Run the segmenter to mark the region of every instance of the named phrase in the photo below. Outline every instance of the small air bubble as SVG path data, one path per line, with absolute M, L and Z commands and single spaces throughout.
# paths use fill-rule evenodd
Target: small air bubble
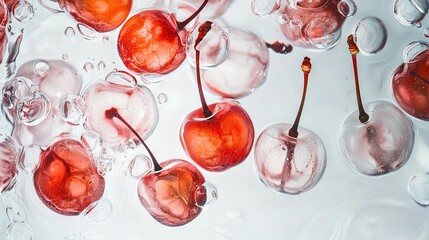
M 104 197 L 99 201 L 90 205 L 83 213 L 83 217 L 87 222 L 92 223 L 102 223 L 106 221 L 112 214 L 113 210 L 113 206 L 111 202 L 108 198 Z
M 139 155 L 132 159 L 128 166 L 128 170 L 130 175 L 134 178 L 139 179 L 154 171 L 154 168 L 151 160 L 148 156 L 144 155 Z
M 66 61 L 69 59 L 69 55 L 67 53 L 63 53 L 65 54 L 62 54 L 62 58 L 65 62 Z
M 109 36 L 103 36 L 102 40 L 104 41 L 102 42 L 107 42 L 105 43 L 109 42 L 110 39 Z
M 355 2 L 352 0 L 343 0 L 339 2 L 337 6 L 339 12 L 345 17 L 351 17 L 355 14 L 357 9 L 356 6 Z
M 69 27 L 66 28 L 64 32 L 64 33 L 67 37 L 71 37 L 75 35 L 75 31 L 74 28 L 69 26 Z
M 158 99 L 158 103 L 161 104 L 166 103 L 168 100 L 168 96 L 164 93 L 160 93 L 157 98 Z
M 368 55 L 377 53 L 381 51 L 384 47 L 386 43 L 387 39 L 387 32 L 386 28 L 384 24 L 380 19 L 373 17 L 368 17 L 361 20 L 356 24 L 354 32 L 354 36 L 356 43 L 361 51 L 363 53 Z
M 34 10 L 32 4 L 25 0 L 21 0 L 23 1 L 18 1 L 18 3 L 14 5 L 12 12 L 14 17 L 20 22 L 26 22 L 30 20 L 31 20 L 34 15 Z
M 278 15 L 278 20 L 279 24 L 284 25 L 284 24 L 288 24 L 290 20 L 288 16 L 285 14 L 282 14 Z
M 94 69 L 94 65 L 92 63 L 88 62 L 84 64 L 84 67 L 83 67 L 86 72 L 92 72 Z
M 413 200 L 417 203 L 422 206 L 429 206 L 429 173 L 419 173 L 410 178 L 408 184 L 408 191 Z
M 49 63 L 43 60 L 38 60 L 33 63 L 33 73 L 37 75 L 39 77 L 43 77 L 49 72 L 50 68 Z
M 428 49 L 429 47 L 429 46 L 427 43 L 423 42 L 410 42 L 405 48 L 403 54 L 403 59 L 405 63 L 409 63 L 414 62 L 417 56 Z
M 101 61 L 100 61 L 97 66 L 98 70 L 103 71 L 104 70 L 106 66 L 105 62 Z
M 62 119 L 68 123 L 69 124 L 75 126 L 80 124 L 84 122 L 85 120 L 85 111 L 86 107 L 85 103 L 81 97 L 72 95 L 67 95 L 62 98 L 59 105 L 60 105 L 59 108 Z
M 33 230 L 30 225 L 29 225 L 24 221 L 15 221 L 8 226 L 6 234 L 8 240 L 31 240 L 33 237 Z
M 280 8 L 281 2 L 280 0 L 253 0 L 251 3 L 251 8 L 254 14 L 258 16 L 267 16 L 273 13 L 279 9 Z
M 77 23 L 77 28 L 79 32 L 83 38 L 89 40 L 93 40 L 97 38 L 97 32 L 92 28 L 83 24 L 79 23 L 78 25 Z
M 28 126 L 33 126 L 37 125 L 43 121 L 48 115 L 50 111 L 51 106 L 50 102 L 48 98 L 44 93 L 40 92 L 32 92 L 34 93 L 29 93 L 17 102 L 16 112 L 17 120 L 21 123 Z

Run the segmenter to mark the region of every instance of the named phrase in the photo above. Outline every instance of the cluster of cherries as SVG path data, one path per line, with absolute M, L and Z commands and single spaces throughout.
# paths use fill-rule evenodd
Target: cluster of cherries
M 12 137 L 25 146 L 36 144 L 43 147 L 33 176 L 36 193 L 44 204 L 55 212 L 66 215 L 78 215 L 102 198 L 105 186 L 104 177 L 99 173 L 96 161 L 84 137 L 79 141 L 67 136 L 74 126 L 84 124 L 86 130 L 96 132 L 107 145 L 114 146 L 130 140 L 141 143 L 150 156 L 151 169 L 139 177 L 137 193 L 143 206 L 160 223 L 170 226 L 179 226 L 192 221 L 213 197 L 204 177 L 197 167 L 183 159 L 172 159 L 159 163 L 144 140 L 152 133 L 158 123 L 158 113 L 155 100 L 149 89 L 138 85 L 133 75 L 124 71 L 111 72 L 103 81 L 92 83 L 79 98 L 82 81 L 75 68 L 66 62 L 57 60 L 46 61 L 38 59 L 29 62 L 20 67 L 15 76 L 7 81 L 2 91 L 4 109 L 14 126 Z M 189 18 L 179 22 L 174 13 L 158 9 L 144 9 L 128 19 L 132 4 L 131 0 L 74 1 L 60 0 L 59 5 L 79 22 L 99 32 L 111 31 L 122 25 L 117 42 L 118 54 L 125 65 L 134 75 L 153 76 L 168 74 L 178 68 L 188 56 L 194 62 L 201 107 L 186 115 L 180 129 L 180 141 L 186 153 L 200 167 L 208 171 L 222 172 L 242 163 L 250 154 L 255 136 L 252 120 L 244 109 L 235 101 L 230 100 L 207 104 L 203 92 L 203 86 L 222 97 L 237 98 L 248 95 L 265 80 L 269 48 L 278 53 L 289 53 L 293 47 L 279 42 L 266 43 L 251 32 L 233 28 L 229 28 L 229 37 L 215 22 L 207 21 L 198 25 L 194 31 L 190 25 L 201 11 L 214 2 L 208 0 L 192 1 L 201 4 Z M 391 103 L 379 101 L 363 106 L 360 95 L 356 57 L 359 51 L 352 36 L 347 39 L 354 69 L 358 110 L 346 119 L 341 130 L 341 147 L 349 163 L 360 172 L 367 175 L 381 175 L 400 168 L 409 159 L 414 143 L 413 125 L 406 115 Z M 290 194 L 297 194 L 309 190 L 319 182 L 325 169 L 327 156 L 322 140 L 311 130 L 299 127 L 312 65 L 306 56 L 301 65 L 304 83 L 301 103 L 294 124 L 279 123 L 269 126 L 258 137 L 254 147 L 254 161 L 261 181 L 274 190 Z M 284 34 L 291 42 L 304 47 L 316 44 L 326 33 L 335 35 L 344 20 L 336 8 L 339 0 L 312 1 L 302 0 L 295 5 L 287 6 L 283 12 L 293 17 L 300 16 L 305 22 L 302 29 L 282 27 Z M 429 62 L 429 55 L 427 50 L 419 54 L 413 60 L 398 67 L 393 76 L 393 89 L 397 102 L 408 114 L 425 121 L 429 120 L 429 74 L 426 70 Z M 0 193 L 13 187 L 17 160 L 22 149 L 10 138 L 2 138 L 0 145 Z M 254 57 L 246 67 L 242 84 L 230 88 L 228 82 L 231 66 L 239 65 L 244 55 Z M 4 32 L 8 17 L 7 6 L 0 9 L 3 19 L 0 23 L 0 38 L 3 51 L 7 40 Z M 243 41 L 254 53 L 242 53 Z M 228 57 L 220 50 L 230 42 Z M 335 19 L 335 23 L 321 20 L 328 18 Z M 227 5 L 229 1 L 219 1 Z M 202 69 L 201 65 L 210 66 Z

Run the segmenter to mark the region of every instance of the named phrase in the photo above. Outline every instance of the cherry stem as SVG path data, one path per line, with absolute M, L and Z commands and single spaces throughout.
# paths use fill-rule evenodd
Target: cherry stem
M 304 76 L 304 84 L 302 97 L 300 105 L 299 110 L 295 119 L 295 121 L 293 125 L 289 131 L 288 134 L 290 137 L 297 138 L 299 134 L 298 133 L 298 129 L 299 123 L 304 105 L 307 89 L 308 81 L 308 77 L 311 70 L 311 65 L 310 58 L 306 57 L 305 57 L 302 63 L 301 68 L 303 72 Z
M 411 71 L 410 74 L 411 75 L 415 77 L 416 77 L 422 81 L 427 84 L 429 84 L 429 80 L 428 80 L 421 76 L 416 72 L 415 71 Z
M 149 154 L 151 158 L 152 162 L 154 166 L 154 171 L 157 172 L 162 170 L 162 168 L 158 162 L 149 148 L 144 141 L 140 136 L 130 125 L 126 120 L 122 118 L 122 116 L 118 113 L 117 109 L 112 107 L 111 109 L 105 111 L 105 114 L 106 118 L 111 119 L 115 118 L 116 117 L 118 119 L 130 129 L 141 142 Z
M 209 21 L 206 21 L 199 27 L 198 32 L 198 36 L 195 42 L 194 48 L 196 52 L 196 72 L 197 82 L 200 99 L 202 106 L 204 117 L 207 118 L 211 117 L 213 114 L 211 110 L 209 108 L 205 99 L 202 87 L 200 71 L 200 52 L 197 48 L 197 47 L 211 29 L 213 22 Z
M 290 53 L 293 49 L 292 45 L 283 43 L 278 41 L 271 43 L 266 42 L 266 46 L 271 49 L 275 52 L 277 53 L 284 54 Z
M 349 46 L 349 50 L 352 58 L 354 75 L 355 81 L 355 85 L 357 100 L 359 112 L 359 119 L 361 123 L 365 123 L 369 120 L 369 116 L 365 111 L 363 107 L 360 91 L 358 76 L 357 64 L 357 60 L 356 57 L 359 52 L 359 50 L 355 42 L 354 43 L 353 35 L 349 35 L 347 41 L 347 42 Z
M 178 22 L 177 24 L 179 31 L 183 30 L 186 26 L 188 24 L 196 17 L 197 17 L 200 12 L 202 11 L 209 1 L 210 0 L 204 0 L 204 1 L 198 9 L 189 17 L 185 20 L 181 22 Z

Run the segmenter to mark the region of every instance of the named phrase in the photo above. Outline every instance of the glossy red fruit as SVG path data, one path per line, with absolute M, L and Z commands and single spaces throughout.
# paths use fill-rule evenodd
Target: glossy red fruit
M 107 32 L 117 28 L 124 22 L 131 10 L 132 4 L 132 0 L 58 0 L 59 5 L 75 19 L 75 20 L 88 26 L 99 32 Z
M 409 114 L 417 118 L 425 121 L 429 121 L 429 79 L 429 50 L 425 50 L 425 51 L 416 56 L 410 63 L 405 63 L 401 65 L 394 71 L 392 85 L 394 95 L 396 100 L 403 110 Z
M 83 146 L 80 142 L 70 139 L 64 139 L 56 142 L 41 153 L 39 165 L 34 174 L 34 184 L 37 194 L 44 204 L 52 210 L 60 214 L 67 215 L 78 215 L 91 204 L 99 200 L 103 195 L 105 184 L 104 178 L 97 173 L 97 169 L 92 159 L 91 155 Z
M 1 63 L 8 39 L 6 34 L 7 28 L 6 30 L 6 25 L 9 20 L 8 8 L 4 2 L 0 2 L 0 63 Z
M 182 36 L 183 32 L 178 29 L 176 20 L 174 15 L 160 10 L 145 10 L 136 14 L 125 23 L 119 34 L 117 47 L 119 55 L 126 67 L 135 73 L 140 74 L 167 74 L 179 67 L 184 60 L 186 55 L 184 42 L 182 42 Z
M 173 159 L 161 163 L 162 170 L 149 174 L 140 179 L 138 186 L 138 195 L 143 205 L 147 210 L 155 219 L 163 224 L 170 226 L 178 226 L 186 224 L 196 218 L 202 210 L 201 206 L 206 203 L 206 192 L 200 190 L 205 189 L 201 186 L 206 182 L 203 176 L 198 169 L 188 162 L 178 159 Z
M 182 145 L 189 156 L 199 165 L 203 168 L 210 171 L 224 171 L 243 162 L 247 157 L 252 147 L 254 139 L 254 128 L 251 119 L 243 108 L 233 101 L 221 102 L 209 105 L 209 109 L 214 113 L 209 119 L 204 117 L 203 109 L 200 108 L 190 113 L 186 118 L 181 127 L 180 133 Z

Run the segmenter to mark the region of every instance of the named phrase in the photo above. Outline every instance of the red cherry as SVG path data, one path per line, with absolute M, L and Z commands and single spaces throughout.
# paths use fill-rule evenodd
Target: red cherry
M 191 158 L 198 164 L 205 169 L 211 171 L 223 171 L 239 164 L 245 160 L 250 152 L 254 138 L 254 128 L 250 118 L 244 109 L 234 102 L 226 102 L 216 103 L 208 106 L 205 100 L 202 88 L 200 72 L 200 50 L 196 48 L 210 30 L 213 22 L 207 21 L 198 28 L 199 33 L 196 39 L 194 48 L 196 53 L 196 72 L 198 88 L 202 107 L 188 114 L 181 126 L 180 133 L 182 146 Z
M 429 73 L 427 70 L 429 67 L 429 50 L 426 50 L 419 54 L 412 62 L 403 64 L 396 69 L 393 75 L 392 87 L 395 98 L 398 103 L 404 111 L 413 116 L 422 120 L 429 121 Z
M 179 67 L 186 57 L 185 44 L 186 31 L 182 31 L 187 24 L 195 18 L 208 2 L 208 0 L 204 1 L 198 10 L 183 22 L 178 22 L 175 18 L 173 14 L 160 10 L 144 10 L 138 13 L 129 19 L 122 28 L 119 34 L 117 46 L 119 55 L 126 67 L 130 70 L 138 74 L 167 74 L 173 71 Z
M 201 108 L 194 111 L 187 116 L 181 127 L 180 135 L 182 145 L 189 156 L 199 165 L 205 169 L 211 171 L 221 171 L 226 170 L 243 162 L 247 157 L 253 145 L 254 134 L 254 130 L 252 122 L 245 110 L 232 100 L 228 102 L 222 102 L 209 105 L 210 110 L 214 113 L 211 117 L 205 118 Z
M 195 166 L 183 160 L 173 159 L 161 163 L 162 170 L 157 172 L 151 173 L 140 179 L 138 186 L 138 195 L 143 205 L 156 220 L 168 226 L 178 226 L 186 224 L 196 218 L 203 209 L 198 205 L 206 203 L 206 194 L 198 195 L 198 186 L 202 186 L 205 182 L 203 175 L 198 170 Z
M 73 17 L 79 22 L 84 24 L 94 29 L 99 32 L 107 32 L 112 30 L 120 26 L 124 22 L 131 10 L 132 4 L 132 0 L 58 0 L 59 5 L 63 8 Z
M 63 139 L 55 143 L 41 153 L 39 165 L 34 174 L 34 184 L 37 194 L 44 204 L 55 212 L 65 215 L 78 215 L 91 204 L 99 200 L 103 195 L 105 184 L 104 178 L 98 174 L 90 153 L 86 150 L 80 142 L 70 139 Z

